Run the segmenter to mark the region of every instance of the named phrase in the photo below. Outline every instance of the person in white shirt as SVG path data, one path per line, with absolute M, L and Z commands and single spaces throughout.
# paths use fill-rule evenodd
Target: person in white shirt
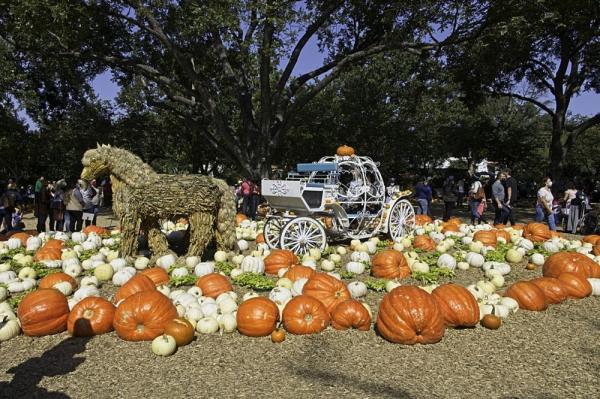
M 543 186 L 539 189 L 537 193 L 536 216 L 536 221 L 539 222 L 546 220 L 551 231 L 556 231 L 556 226 L 555 217 L 552 209 L 554 198 L 551 189 L 552 185 L 552 181 L 549 177 L 545 177 L 543 181 Z

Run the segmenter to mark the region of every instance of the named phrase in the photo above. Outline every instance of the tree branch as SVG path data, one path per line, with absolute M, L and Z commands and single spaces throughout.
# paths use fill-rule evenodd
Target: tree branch
M 547 106 L 541 102 L 537 100 L 530 97 L 525 96 L 514 93 L 506 92 L 501 92 L 493 90 L 486 91 L 490 94 L 498 96 L 509 97 L 515 98 L 524 101 L 528 102 L 535 105 L 544 111 L 551 116 L 554 116 L 554 112 Z
M 597 113 L 597 114 L 587 119 L 581 123 L 577 126 L 575 128 L 572 132 L 576 135 L 579 135 L 584 132 L 588 129 L 596 125 L 600 125 L 600 113 Z

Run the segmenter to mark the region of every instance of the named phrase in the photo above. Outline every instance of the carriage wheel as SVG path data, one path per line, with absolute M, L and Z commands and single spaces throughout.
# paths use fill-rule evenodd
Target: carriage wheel
M 307 217 L 300 217 L 292 219 L 282 230 L 280 244 L 282 249 L 288 249 L 297 254 L 306 254 L 311 248 L 316 248 L 323 252 L 326 246 L 326 234 L 322 225 L 314 219 Z
M 280 238 L 282 229 L 288 220 L 278 217 L 268 217 L 264 225 L 263 232 L 264 239 L 266 244 L 272 249 L 279 248 Z
M 399 200 L 392 207 L 388 220 L 388 234 L 393 241 L 397 238 L 409 233 L 414 229 L 416 224 L 414 208 L 407 200 Z

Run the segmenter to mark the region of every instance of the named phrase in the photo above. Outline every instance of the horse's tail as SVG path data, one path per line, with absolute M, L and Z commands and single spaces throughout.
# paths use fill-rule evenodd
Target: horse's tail
M 236 211 L 236 202 L 234 193 L 224 180 L 217 179 L 213 179 L 215 184 L 218 186 L 221 193 L 221 198 L 216 222 L 217 226 L 215 234 L 217 249 L 222 250 L 230 250 L 234 247 L 236 239 L 235 219 Z

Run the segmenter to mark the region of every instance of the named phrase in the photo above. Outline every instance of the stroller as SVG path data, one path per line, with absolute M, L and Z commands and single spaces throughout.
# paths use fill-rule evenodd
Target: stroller
M 590 205 L 588 197 L 584 195 L 580 198 L 573 199 L 569 208 L 561 208 L 563 231 L 575 234 L 579 233 L 584 234 L 592 234 L 584 232 L 589 230 L 593 231 L 597 229 L 597 218 L 595 214 L 591 212 L 592 208 Z M 569 225 L 569 221 L 570 218 L 575 222 L 571 225 Z

